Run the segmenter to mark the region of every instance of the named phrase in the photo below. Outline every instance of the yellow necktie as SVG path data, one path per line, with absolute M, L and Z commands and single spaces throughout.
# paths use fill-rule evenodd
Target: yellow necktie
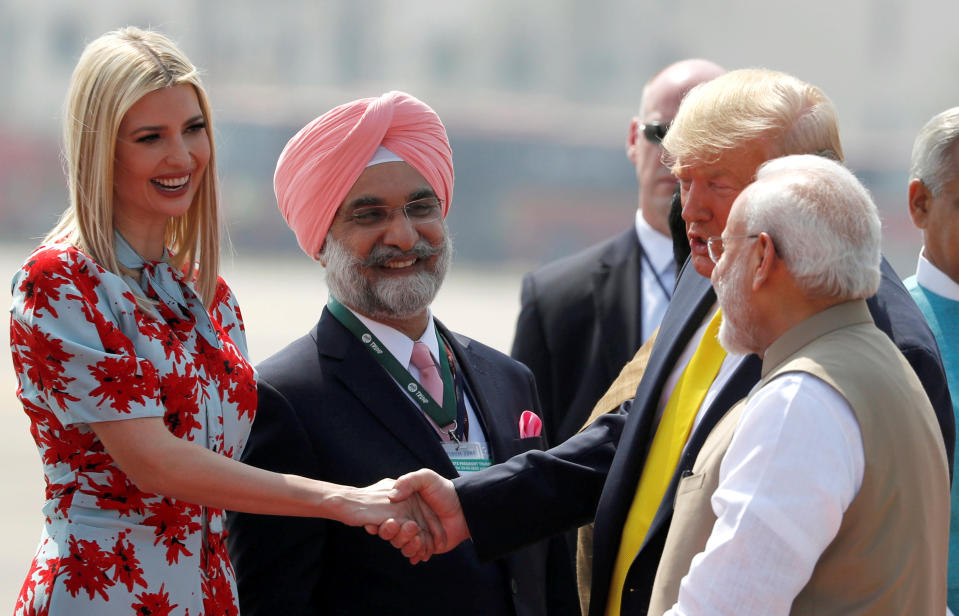
M 626 575 L 642 544 L 678 463 L 679 458 L 686 443 L 695 417 L 726 355 L 717 338 L 722 312 L 718 310 L 705 329 L 703 337 L 678 381 L 666 405 L 641 475 L 638 488 L 626 520 L 611 582 L 610 593 L 606 616 L 619 616 Z

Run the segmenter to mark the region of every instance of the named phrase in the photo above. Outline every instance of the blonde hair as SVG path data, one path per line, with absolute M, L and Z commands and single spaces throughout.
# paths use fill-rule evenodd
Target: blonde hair
M 766 159 L 792 154 L 815 154 L 842 162 L 843 154 L 839 136 L 837 113 L 831 101 L 820 89 L 784 73 L 763 69 L 743 69 L 730 72 L 695 87 L 686 95 L 663 142 L 668 164 L 682 168 L 692 164 L 713 163 L 725 153 L 751 143 L 761 143 L 765 148 Z
M 66 240 L 90 256 L 108 271 L 119 275 L 123 269 L 117 261 L 114 237 L 114 165 L 116 141 L 120 124 L 128 110 L 145 95 L 160 89 L 186 84 L 193 87 L 206 124 L 210 148 L 210 158 L 191 207 L 184 215 L 168 220 L 164 244 L 173 251 L 172 266 L 185 270 L 207 308 L 211 304 L 218 279 L 219 229 L 216 170 L 210 107 L 196 68 L 168 38 L 156 32 L 127 27 L 106 33 L 86 46 L 73 72 L 64 111 L 63 140 L 70 203 L 57 224 L 47 235 L 44 242 Z M 138 303 L 145 307 L 146 299 L 140 296 Z

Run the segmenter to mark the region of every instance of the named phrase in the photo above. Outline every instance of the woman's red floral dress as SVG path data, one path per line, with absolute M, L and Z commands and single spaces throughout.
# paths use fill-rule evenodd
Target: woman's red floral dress
M 185 310 L 157 300 L 157 318 L 138 308 L 128 280 L 109 273 L 77 249 L 64 243 L 38 247 L 14 278 L 11 317 L 11 351 L 19 382 L 18 395 L 31 422 L 31 432 L 40 452 L 46 484 L 45 522 L 38 549 L 15 606 L 15 614 L 125 614 L 145 616 L 237 614 L 236 584 L 225 546 L 224 512 L 138 490 L 107 453 L 89 426 L 91 422 L 162 416 L 171 433 L 229 457 L 239 457 L 252 424 L 256 403 L 255 374 L 246 357 L 245 333 L 239 309 L 229 288 L 220 280 L 209 314 L 201 314 L 208 333 L 200 333 L 195 316 L 202 308 L 181 274 L 162 261 L 143 264 L 144 280 L 171 280 Z M 155 288 L 145 285 L 146 296 L 158 300 Z

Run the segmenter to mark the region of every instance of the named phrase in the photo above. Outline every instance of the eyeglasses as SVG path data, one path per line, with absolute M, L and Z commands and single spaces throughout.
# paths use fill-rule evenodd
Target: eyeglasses
M 435 197 L 429 197 L 412 201 L 402 206 L 393 207 L 385 206 L 363 206 L 355 208 L 349 216 L 350 220 L 359 226 L 368 229 L 380 229 L 389 225 L 397 211 L 402 210 L 408 221 L 415 226 L 434 222 L 442 218 L 442 207 L 443 201 Z
M 654 121 L 648 123 L 640 124 L 639 129 L 647 140 L 654 144 L 660 144 L 667 133 L 670 126 L 670 122 L 664 122 Z
M 711 237 L 706 240 L 707 242 L 708 253 L 710 258 L 714 263 L 718 263 L 724 252 L 724 244 L 730 240 L 737 239 L 755 239 L 761 236 L 758 234 L 748 234 L 750 235 L 729 236 L 725 238 L 721 237 L 722 236 Z

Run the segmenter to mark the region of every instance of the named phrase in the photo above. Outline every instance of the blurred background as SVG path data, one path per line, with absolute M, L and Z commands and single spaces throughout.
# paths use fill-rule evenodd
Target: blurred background
M 271 183 L 276 158 L 286 141 L 304 124 L 336 104 L 394 89 L 408 91 L 430 104 L 446 123 L 454 153 L 457 189 L 449 220 L 456 247 L 455 265 L 433 309 L 452 328 L 508 352 L 517 311 L 520 279 L 526 270 L 612 235 L 631 225 L 636 205 L 636 176 L 623 151 L 630 118 L 636 114 L 643 83 L 666 64 L 688 57 L 706 57 L 729 68 L 764 67 L 785 71 L 823 88 L 838 108 L 847 163 L 872 191 L 883 213 L 885 253 L 902 277 L 912 274 L 921 241 L 906 212 L 907 170 L 913 137 L 930 116 L 959 102 L 959 46 L 954 43 L 959 3 L 936 0 L 806 0 L 802 2 L 674 0 L 417 0 L 230 0 L 107 0 L 88 2 L 57 0 L 0 0 L 0 278 L 11 275 L 65 207 L 66 197 L 59 151 L 60 111 L 72 69 L 85 44 L 110 29 L 130 24 L 157 29 L 172 37 L 202 71 L 212 103 L 225 219 L 229 235 L 224 273 L 242 301 L 254 361 L 261 360 L 313 326 L 326 296 L 320 267 L 303 255 L 276 209 Z M 42 477 L 25 418 L 14 397 L 15 383 L 8 353 L 0 357 L 0 478 L 7 504 L 0 511 L 0 609 L 12 605 L 39 536 Z

